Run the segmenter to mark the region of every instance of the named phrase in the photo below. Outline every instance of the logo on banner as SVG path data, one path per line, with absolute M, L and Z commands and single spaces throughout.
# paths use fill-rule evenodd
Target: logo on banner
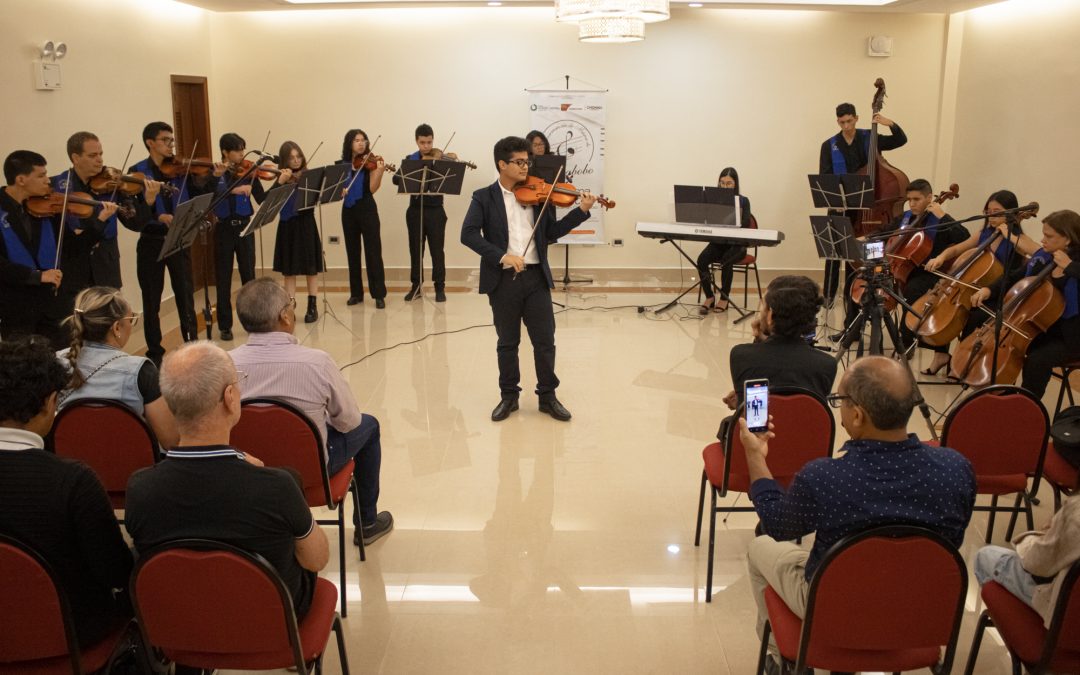
M 551 124 L 545 129 L 545 133 L 552 145 L 552 150 L 558 155 L 567 156 L 569 164 L 585 165 L 592 160 L 596 147 L 596 143 L 590 130 L 579 122 L 572 120 L 561 120 Z

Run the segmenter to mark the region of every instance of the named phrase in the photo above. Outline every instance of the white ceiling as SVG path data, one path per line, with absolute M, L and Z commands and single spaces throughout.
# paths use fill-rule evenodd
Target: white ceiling
M 708 8 L 792 8 L 840 11 L 917 12 L 940 13 L 951 13 L 997 3 L 1003 0 L 672 0 L 672 6 L 677 8 L 691 1 L 701 2 Z M 183 3 L 218 12 L 269 11 L 284 11 L 300 9 L 331 9 L 377 7 L 470 6 L 485 6 L 488 0 L 371 0 L 323 1 L 301 4 L 295 4 L 282 0 L 178 0 Z M 552 6 L 551 0 L 500 0 L 504 6 Z M 871 7 L 868 2 L 876 3 Z

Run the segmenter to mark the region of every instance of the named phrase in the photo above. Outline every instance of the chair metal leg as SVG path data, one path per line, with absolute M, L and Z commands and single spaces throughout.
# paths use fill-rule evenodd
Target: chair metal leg
M 998 496 L 994 495 L 992 498 L 986 535 L 985 543 L 990 544 L 991 542 L 998 505 Z
M 768 620 L 766 620 L 763 631 L 763 635 L 759 651 L 759 656 L 756 675 L 764 675 L 765 671 L 765 660 L 767 656 L 767 650 L 768 642 L 771 630 L 771 626 Z
M 972 644 L 967 663 L 964 671 L 964 675 L 973 675 L 975 665 L 980 647 L 982 638 L 986 628 L 990 623 L 990 618 L 988 612 L 984 610 L 980 616 L 976 626 Z
M 707 559 L 707 579 L 706 602 L 711 603 L 713 577 L 716 516 L 716 489 L 710 486 L 711 499 L 710 504 L 709 549 Z
M 743 266 L 744 284 L 744 299 L 743 308 L 748 310 L 748 286 L 749 266 Z
M 1019 658 L 1014 654 L 1010 654 L 1012 658 L 1012 671 L 1013 675 L 1023 675 L 1023 670 L 1021 662 Z
M 1057 513 L 1061 508 L 1061 489 L 1056 485 L 1052 485 L 1052 488 L 1054 496 L 1054 513 Z
M 335 634 L 338 647 L 341 671 L 343 675 L 350 675 L 347 653 L 345 647 L 345 642 L 342 624 L 340 616 L 335 616 L 334 622 L 332 628 Z
M 759 305 L 763 298 L 763 294 L 759 274 L 758 268 L 755 261 L 753 266 L 759 299 Z
M 354 478 L 351 482 L 349 490 L 352 495 L 353 507 L 356 514 L 360 514 L 360 508 L 357 487 Z M 361 530 L 358 539 L 359 543 L 360 559 L 362 562 L 366 561 L 366 548 L 363 539 L 363 534 Z M 357 520 L 360 520 L 359 515 L 357 515 Z
M 339 565 L 341 612 L 342 616 L 347 616 L 346 569 L 345 542 L 345 536 L 344 503 L 338 505 Z
M 1034 530 L 1034 524 L 1032 503 L 1037 503 L 1032 496 L 1026 493 L 1021 493 L 1024 499 L 1028 531 Z
M 1014 531 L 1016 522 L 1019 514 L 1022 508 L 1021 505 L 1022 499 L 1026 498 L 1026 493 L 1017 493 L 1013 506 L 1013 510 L 1011 514 L 1005 537 L 1006 541 L 1011 541 Z
M 695 547 L 700 545 L 700 539 L 705 499 L 705 493 L 707 480 L 707 476 L 703 469 L 701 478 L 700 491 L 698 505 L 697 517 L 694 543 Z

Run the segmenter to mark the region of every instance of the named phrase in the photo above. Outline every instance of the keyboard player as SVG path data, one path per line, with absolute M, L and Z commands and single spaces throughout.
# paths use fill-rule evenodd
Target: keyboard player
M 707 315 L 710 311 L 723 312 L 727 310 L 734 271 L 732 267 L 746 256 L 747 246 L 735 243 L 727 243 L 709 242 L 699 255 L 696 262 L 702 289 L 706 297 L 699 310 L 700 315 Z M 738 172 L 732 167 L 726 167 L 721 171 L 718 182 L 720 188 L 733 189 L 740 201 L 741 217 L 741 228 L 748 228 L 751 223 L 751 213 L 749 199 L 740 193 Z M 719 298 L 715 293 L 715 281 L 712 274 L 712 264 L 718 264 L 721 268 L 721 281 Z

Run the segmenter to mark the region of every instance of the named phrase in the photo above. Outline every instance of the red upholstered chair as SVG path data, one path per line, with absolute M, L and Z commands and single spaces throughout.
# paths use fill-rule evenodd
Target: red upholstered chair
M 319 672 L 331 629 L 336 633 L 342 673 L 349 673 L 340 616 L 334 611 L 337 597 L 333 584 L 318 577 L 311 606 L 302 620 L 297 620 L 290 593 L 273 567 L 262 557 L 219 542 L 191 539 L 164 544 L 141 557 L 134 569 L 130 586 L 137 619 L 147 648 L 176 663 L 206 670 L 218 669 L 263 670 L 296 667 L 300 673 Z
M 316 520 L 321 525 L 338 525 L 341 610 L 342 616 L 347 616 L 346 593 L 346 554 L 344 503 L 349 491 L 353 493 L 353 507 L 360 512 L 353 476 L 354 464 L 352 460 L 331 477 L 328 473 L 322 437 L 310 419 L 294 406 L 286 402 L 270 398 L 254 398 L 242 401 L 241 419 L 231 432 L 231 444 L 242 451 L 252 454 L 269 467 L 293 468 L 301 475 L 305 500 L 312 507 L 324 507 L 337 511 L 337 519 Z M 366 561 L 366 553 L 361 536 L 360 543 L 360 559 Z
M 1054 493 L 1054 508 L 1055 512 L 1061 508 L 1061 500 L 1063 492 L 1067 497 L 1073 495 L 1080 486 L 1080 470 L 1065 460 L 1055 448 L 1050 440 L 1046 454 L 1043 471 L 1043 477 L 1050 485 Z
M 1066 575 L 1053 612 L 1050 628 L 1046 628 L 1040 615 L 998 583 L 989 580 L 980 591 L 986 608 L 980 616 L 964 675 L 973 674 L 984 629 L 990 625 L 997 629 L 1012 659 L 1014 675 L 1020 675 L 1023 666 L 1033 675 L 1048 673 L 1080 673 L 1080 584 L 1076 583 L 1080 575 L 1080 561 L 1073 563 Z
M 758 253 L 758 247 L 754 245 L 752 253 L 748 252 L 743 258 L 732 265 L 734 273 L 742 273 L 744 277 L 744 299 L 743 308 L 748 310 L 748 277 L 750 270 L 754 273 L 757 286 L 757 292 L 760 302 L 763 296 L 763 290 L 761 284 L 756 260 Z M 751 219 L 749 229 L 758 229 L 758 224 L 755 216 L 751 215 Z M 721 266 L 715 263 L 711 266 L 715 274 L 721 272 Z
M 835 433 L 835 421 L 826 403 L 809 390 L 792 387 L 775 389 L 769 393 L 769 414 L 773 416 L 776 436 L 769 443 L 768 466 L 775 479 L 787 488 L 796 473 L 810 460 L 832 456 Z M 729 492 L 749 492 L 750 483 L 744 448 L 739 437 L 737 423 L 726 424 L 723 441 L 706 446 L 703 451 L 704 469 L 702 473 L 695 536 L 695 546 L 699 546 L 705 503 L 706 484 L 711 485 L 709 544 L 706 589 L 706 601 L 711 602 L 716 520 L 716 513 L 749 512 L 755 511 L 752 505 L 743 507 L 717 505 L 718 498 L 726 498 Z M 735 416 L 744 414 L 741 406 Z
M 774 633 L 779 652 L 785 661 L 794 663 L 794 672 L 809 668 L 843 672 L 883 671 L 896 673 L 930 667 L 936 673 L 950 673 L 964 607 L 968 576 L 966 566 L 957 549 L 939 535 L 927 529 L 907 526 L 887 526 L 852 535 L 835 544 L 825 555 L 810 582 L 805 619 L 797 618 L 770 586 L 764 591 L 768 616 L 760 649 L 757 674 L 764 672 L 769 633 Z
M 75 401 L 63 408 L 57 416 L 50 434 L 51 445 L 56 455 L 78 460 L 86 464 L 94 471 L 105 488 L 114 509 L 124 509 L 127 482 L 131 474 L 139 469 L 151 466 L 160 459 L 157 439 L 147 422 L 128 406 L 113 400 L 88 398 Z
M 0 672 L 11 675 L 83 674 L 111 666 L 113 660 L 129 642 L 129 621 L 118 622 L 103 640 L 80 651 L 68 602 L 49 564 L 31 548 L 15 539 L 0 534 L 0 592 L 5 608 L 0 614 Z
M 1042 474 L 1050 428 L 1048 415 L 1041 402 L 1028 391 L 1016 386 L 998 385 L 980 390 L 966 399 L 951 412 L 944 423 L 940 444 L 958 451 L 971 461 L 977 480 L 977 494 L 992 495 L 991 506 L 975 506 L 973 510 L 990 512 L 985 541 L 990 544 L 997 512 L 1012 513 L 1005 539 L 1011 539 L 1018 513 L 1026 513 L 1028 530 L 1034 529 L 1031 496 L 1037 494 Z M 999 496 L 1016 494 L 1014 506 L 998 506 Z M 1026 486 L 1029 476 L 1033 481 L 1031 490 Z

